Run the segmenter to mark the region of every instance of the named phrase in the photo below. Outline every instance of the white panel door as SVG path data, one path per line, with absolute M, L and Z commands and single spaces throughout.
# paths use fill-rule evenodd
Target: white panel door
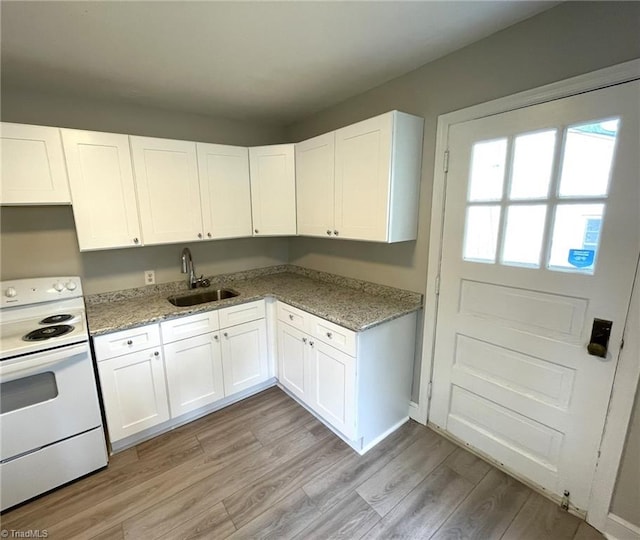
M 265 381 L 268 377 L 268 356 L 266 332 L 266 323 L 264 319 L 242 324 L 222 330 L 221 339 L 225 395 L 228 396 Z
M 73 210 L 80 251 L 142 245 L 128 135 L 63 129 L 61 130 L 73 202 Z
M 294 144 L 289 144 L 249 148 L 250 165 L 253 232 L 255 236 L 284 235 L 296 235 L 296 201 Z
M 452 126 L 449 133 L 450 164 L 448 173 L 430 421 L 556 495 L 569 491 L 572 506 L 586 509 L 618 357 L 640 243 L 639 198 L 639 82 L 634 82 Z M 594 356 L 587 350 L 595 318 L 613 322 L 605 357 Z
M 278 380 L 282 385 L 305 402 L 307 398 L 308 377 L 309 379 L 307 354 L 309 337 L 303 332 L 279 321 L 278 326 Z
M 354 438 L 356 434 L 356 359 L 313 338 L 310 342 L 310 384 L 309 390 L 310 396 L 308 402 L 313 409 L 339 431 L 350 439 Z
M 1 170 L 0 181 L 0 204 L 67 204 L 71 202 L 59 128 L 53 127 L 7 123 L 2 123 L 0 137 Z
M 248 148 L 214 144 L 197 143 L 197 150 L 203 222 L 203 231 L 205 239 L 214 239 L 252 236 L 251 199 Z
M 203 238 L 202 220 L 196 152 L 196 145 L 192 142 L 131 136 L 130 140 L 143 236 L 146 244 L 156 244 L 195 241 Z
M 169 419 L 169 408 L 167 398 L 163 360 L 160 348 L 154 348 L 98 362 L 98 369 L 109 433 L 109 438 L 112 443 L 159 424 Z
M 335 164 L 335 234 L 342 238 L 376 241 L 386 241 L 388 220 L 393 120 L 393 115 L 389 113 L 345 127 L 336 131 Z
M 166 370 L 171 416 L 175 418 L 183 414 L 212 403 L 224 397 L 224 388 L 220 342 L 218 332 L 201 335 L 164 345 Z
M 298 234 L 312 236 L 332 237 L 334 229 L 334 194 L 335 132 L 331 132 L 300 143 L 295 144 L 297 214 Z

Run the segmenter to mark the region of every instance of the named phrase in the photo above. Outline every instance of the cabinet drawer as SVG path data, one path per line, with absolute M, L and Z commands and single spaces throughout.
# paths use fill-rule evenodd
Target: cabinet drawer
M 141 327 L 108 334 L 96 337 L 93 341 L 98 362 L 99 361 L 142 350 L 160 345 L 160 330 L 158 324 L 154 324 Z
M 252 302 L 226 308 L 219 310 L 219 318 L 220 328 L 224 328 L 251 321 L 265 318 L 265 303 L 263 299 L 258 301 Z
M 351 356 L 356 356 L 356 333 L 352 331 L 318 317 L 312 316 L 310 319 L 310 328 L 309 333 L 317 339 Z
M 160 324 L 163 344 L 170 343 L 174 341 L 199 335 L 218 330 L 219 328 L 219 320 L 217 311 L 211 311 L 166 321 Z
M 277 306 L 277 319 L 303 331 L 308 332 L 310 315 L 301 310 L 278 301 Z

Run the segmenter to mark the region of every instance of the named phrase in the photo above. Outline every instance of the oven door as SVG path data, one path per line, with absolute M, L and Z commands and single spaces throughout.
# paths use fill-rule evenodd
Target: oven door
M 101 425 L 101 420 L 93 368 L 88 343 L 80 344 L 27 355 L 22 357 L 0 361 L 0 461 L 4 461 L 84 432 Z

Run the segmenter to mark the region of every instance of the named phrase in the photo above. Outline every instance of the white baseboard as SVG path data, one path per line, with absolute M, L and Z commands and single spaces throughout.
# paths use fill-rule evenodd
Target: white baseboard
M 610 540 L 640 540 L 640 527 L 633 524 L 614 514 L 609 513 L 606 520 L 605 529 L 603 532 L 606 538 Z

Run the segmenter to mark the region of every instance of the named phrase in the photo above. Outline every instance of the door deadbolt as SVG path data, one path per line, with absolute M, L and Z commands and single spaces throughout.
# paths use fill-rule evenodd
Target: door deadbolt
M 606 357 L 612 325 L 612 321 L 594 318 L 592 328 L 591 337 L 587 349 L 590 355 L 602 357 Z

